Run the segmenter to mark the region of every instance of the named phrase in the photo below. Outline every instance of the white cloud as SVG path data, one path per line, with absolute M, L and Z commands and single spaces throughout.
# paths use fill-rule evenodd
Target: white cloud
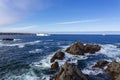
M 73 21 L 64 22 L 56 23 L 57 24 L 65 25 L 68 24 L 74 24 L 83 23 L 96 22 L 101 20 L 99 19 L 87 19 L 89 20 L 85 20 Z
M 11 24 L 15 23 L 19 21 L 23 18 L 25 18 L 25 16 L 28 17 L 28 15 L 32 14 L 35 10 L 40 10 L 45 8 L 49 6 L 50 5 L 48 5 L 50 0 L 0 0 L 0 25 L 4 25 Z

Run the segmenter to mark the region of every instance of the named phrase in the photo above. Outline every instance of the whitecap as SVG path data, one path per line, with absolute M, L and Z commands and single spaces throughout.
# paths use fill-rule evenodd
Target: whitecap
M 0 47 L 5 46 L 19 46 L 17 47 L 22 48 L 26 45 L 33 45 L 38 43 L 42 41 L 38 40 L 36 41 L 31 42 L 19 43 L 12 43 L 14 44 L 6 43 L 0 43 Z
M 101 44 L 102 48 L 99 53 L 101 54 L 105 54 L 107 56 L 116 60 L 120 60 L 120 49 L 118 48 L 114 45 L 110 44 L 105 44 L 107 45 L 102 45 Z
M 42 49 L 36 49 L 34 50 L 28 52 L 30 53 L 38 53 L 42 52 Z

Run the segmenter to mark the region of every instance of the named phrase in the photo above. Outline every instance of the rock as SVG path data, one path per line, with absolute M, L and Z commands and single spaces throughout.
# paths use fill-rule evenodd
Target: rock
M 65 62 L 59 73 L 52 77 L 50 80 L 88 80 L 86 77 L 81 71 L 78 67 L 73 64 L 72 64 Z
M 107 61 L 102 60 L 98 62 L 92 67 L 95 68 L 99 68 L 103 69 L 104 67 L 108 65 L 109 62 Z
M 58 70 L 59 69 L 59 65 L 58 62 L 54 62 L 51 66 L 51 70 Z
M 120 63 L 119 63 L 115 61 L 111 62 L 113 63 L 110 63 L 105 71 L 111 76 L 111 80 L 120 80 Z
M 91 53 L 92 54 L 100 50 L 102 48 L 98 45 L 96 45 L 86 44 L 84 48 L 85 53 Z
M 120 45 L 117 45 L 117 48 L 120 48 Z
M 74 55 L 84 55 L 86 53 L 91 53 L 92 54 L 100 50 L 102 48 L 98 45 L 87 44 L 85 46 L 84 44 L 80 42 L 77 42 L 75 43 L 66 49 L 66 52 Z
M 6 38 L 2 39 L 2 41 L 13 41 L 15 39 L 11 38 Z
M 61 60 L 63 60 L 65 55 L 64 53 L 59 51 L 60 52 L 56 52 L 53 57 L 52 57 L 50 61 L 51 63 L 55 61 L 56 59 Z
M 84 55 L 84 44 L 80 42 L 77 42 L 75 43 L 66 49 L 66 52 L 74 55 Z

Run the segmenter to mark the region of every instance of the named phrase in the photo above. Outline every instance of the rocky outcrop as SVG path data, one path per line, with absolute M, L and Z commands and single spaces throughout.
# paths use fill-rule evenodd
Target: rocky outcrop
M 61 51 L 57 52 L 53 55 L 53 56 L 50 61 L 51 63 L 55 61 L 56 59 L 61 60 L 63 60 L 65 55 L 64 52 L 59 52 Z
M 98 45 L 87 44 L 85 46 L 84 44 L 80 42 L 77 42 L 75 43 L 66 49 L 66 52 L 74 55 L 84 55 L 86 53 L 91 53 L 92 54 L 100 50 L 102 48 Z
M 120 63 L 119 63 L 115 61 L 111 62 L 113 63 L 110 63 L 105 71 L 111 76 L 111 80 L 120 80 Z
M 84 44 L 80 42 L 76 42 L 76 43 L 67 48 L 66 51 L 68 53 L 70 53 L 74 55 L 84 55 Z
M 65 62 L 63 66 L 59 72 L 59 73 L 52 77 L 51 78 L 50 80 L 88 80 L 86 77 L 81 71 L 78 67 L 73 64 L 72 64 Z
M 86 44 L 84 48 L 84 52 L 87 53 L 93 54 L 94 53 L 100 50 L 102 48 L 98 45 L 96 45 Z
M 6 38 L 2 39 L 2 41 L 13 41 L 15 39 L 11 38 Z
M 54 62 L 51 66 L 51 70 L 58 70 L 59 69 L 59 65 L 58 62 Z
M 104 67 L 108 65 L 109 62 L 107 61 L 102 60 L 98 62 L 92 67 L 95 68 L 99 68 L 103 69 Z

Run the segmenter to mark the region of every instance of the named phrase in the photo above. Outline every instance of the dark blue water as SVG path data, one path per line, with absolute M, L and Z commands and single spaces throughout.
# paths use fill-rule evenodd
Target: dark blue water
M 15 38 L 15 41 L 8 42 L 6 41 L 0 41 L 0 80 L 47 80 L 51 73 L 49 70 L 49 68 L 46 68 L 46 65 L 42 65 L 39 63 L 46 58 L 46 62 L 43 63 L 46 63 L 48 59 L 49 62 L 47 55 L 48 56 L 58 50 L 62 50 L 67 46 L 77 41 L 80 41 L 86 43 L 91 43 L 98 44 L 102 45 L 104 49 L 101 51 L 100 51 L 98 55 L 88 55 L 86 60 L 78 60 L 78 66 L 79 64 L 80 68 L 83 68 L 83 72 L 88 73 L 85 68 L 85 67 L 88 68 L 88 64 L 91 65 L 92 65 L 93 60 L 95 62 L 102 59 L 112 60 L 116 59 L 119 60 L 119 49 L 116 48 L 115 45 L 120 43 L 120 35 L 59 35 L 41 36 L 22 36 L 11 36 L 3 35 L 5 36 L 0 36 L 0 40 L 1 39 L 8 37 L 11 38 Z M 112 53 L 113 51 L 114 52 L 117 54 L 113 56 Z M 36 64 L 37 62 L 38 66 L 36 68 Z M 110 54 L 112 55 L 108 55 L 108 53 Z M 83 64 L 82 66 L 80 65 Z M 117 59 L 116 57 L 117 55 Z M 45 68 L 43 67 L 45 66 Z

